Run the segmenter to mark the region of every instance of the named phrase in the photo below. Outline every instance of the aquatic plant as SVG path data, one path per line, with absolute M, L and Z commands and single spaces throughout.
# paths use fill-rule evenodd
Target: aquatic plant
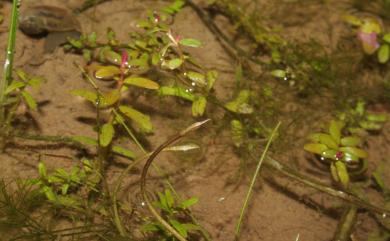
M 311 134 L 308 138 L 312 142 L 304 145 L 304 149 L 309 152 L 319 155 L 321 160 L 330 162 L 330 171 L 334 180 L 339 183 L 341 183 L 344 188 L 348 188 L 350 181 L 350 175 L 351 169 L 354 169 L 355 174 L 360 174 L 365 171 L 367 166 L 365 162 L 368 156 L 367 152 L 358 146 L 361 145 L 362 141 L 360 137 L 352 135 L 347 136 L 343 135 L 344 122 L 331 120 L 327 133 L 317 133 Z

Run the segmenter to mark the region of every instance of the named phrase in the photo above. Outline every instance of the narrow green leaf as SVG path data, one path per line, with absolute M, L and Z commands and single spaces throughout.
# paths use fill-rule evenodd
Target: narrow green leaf
M 57 201 L 57 197 L 55 193 L 54 192 L 51 187 L 48 186 L 44 186 L 42 189 L 42 190 L 44 193 L 47 199 L 52 202 L 56 202 Z
M 389 59 L 390 52 L 390 48 L 388 44 L 382 44 L 379 49 L 377 55 L 379 63 L 383 63 L 382 64 L 386 63 Z
M 337 151 L 332 149 L 327 150 L 323 151 L 320 155 L 325 158 L 329 159 L 336 160 L 336 155 Z
M 36 110 L 37 108 L 37 104 L 35 100 L 32 96 L 31 94 L 26 91 L 22 91 L 21 93 L 29 108 L 33 110 Z
M 202 74 L 197 72 L 191 71 L 189 71 L 185 73 L 185 76 L 192 81 L 194 85 L 197 85 L 203 87 L 207 85 L 205 76 Z
M 350 154 L 358 157 L 359 158 L 366 158 L 368 157 L 368 153 L 365 151 L 359 148 L 355 147 L 343 147 L 339 148 L 339 150 L 345 153 L 349 153 Z
M 184 226 L 179 222 L 178 221 L 173 219 L 169 219 L 170 224 L 185 238 L 187 238 L 188 234 L 187 230 L 186 230 L 185 226 Z
M 186 200 L 184 200 L 184 201 L 180 203 L 179 208 L 184 209 L 186 209 L 196 204 L 199 200 L 198 198 L 194 197 L 191 198 Z
M 210 91 L 213 87 L 218 77 L 218 72 L 214 70 L 210 71 L 208 71 L 206 75 L 207 83 L 207 90 L 209 90 Z
M 106 80 L 112 80 L 115 76 L 120 74 L 121 71 L 120 70 L 117 66 L 99 66 L 94 74 L 97 79 Z
M 286 77 L 287 74 L 285 70 L 276 69 L 276 70 L 271 71 L 271 75 L 275 77 L 280 78 L 282 79 Z
M 170 190 L 169 189 L 165 189 L 165 196 L 167 203 L 168 207 L 171 208 L 173 207 L 174 203 L 174 199 Z
M 243 144 L 244 140 L 244 127 L 242 123 L 238 120 L 235 119 L 231 121 L 230 126 L 232 138 L 233 142 L 236 147 L 240 147 Z
M 390 44 L 390 33 L 385 34 L 383 37 L 383 39 L 386 43 Z
M 149 116 L 142 113 L 136 110 L 131 107 L 122 105 L 122 106 L 119 107 L 119 110 L 126 116 L 137 124 L 141 129 L 143 131 L 147 133 L 149 133 L 153 132 L 153 127 Z
M 27 85 L 23 82 L 21 81 L 17 81 L 15 80 L 8 86 L 7 87 L 7 88 L 5 92 L 5 94 L 8 94 L 14 91 L 15 90 L 26 86 Z
M 361 144 L 361 138 L 360 138 L 356 136 L 347 136 L 349 137 L 345 137 L 341 139 L 341 145 L 343 146 L 347 146 L 352 147 L 357 146 Z
M 135 153 L 128 149 L 120 146 L 113 146 L 112 151 L 117 154 L 127 157 L 131 159 L 134 159 L 136 155 L 135 154 Z
M 336 145 L 339 145 L 340 143 L 341 133 L 343 126 L 344 128 L 344 123 L 340 121 L 331 120 L 329 128 L 329 133 L 333 139 L 336 143 Z M 335 148 L 337 148 L 336 146 Z
M 310 144 L 305 144 L 304 146 L 304 150 L 305 150 L 312 153 L 321 155 L 323 152 L 328 150 L 328 146 L 324 145 L 325 144 L 315 143 L 308 143 Z
M 106 147 L 107 146 L 111 143 L 115 133 L 115 130 L 112 124 L 110 123 L 106 123 L 101 127 L 100 138 L 100 144 L 102 147 Z
M 338 178 L 340 182 L 343 186 L 345 188 L 347 188 L 349 184 L 349 176 L 347 168 L 344 162 L 340 161 L 336 161 L 335 164 L 335 166 Z
M 47 172 L 45 164 L 43 162 L 39 162 L 38 167 L 38 172 L 40 177 L 46 179 L 47 177 Z
M 179 41 L 179 44 L 190 47 L 194 47 L 196 48 L 201 46 L 201 42 L 199 40 L 190 38 L 184 38 Z
M 205 111 L 207 103 L 207 102 L 206 98 L 202 96 L 198 96 L 192 104 L 192 115 L 195 117 L 199 117 L 203 115 Z
M 97 145 L 97 141 L 93 138 L 88 137 L 84 136 L 72 136 L 71 139 L 77 142 L 79 142 L 83 144 L 90 145 Z
M 367 114 L 366 117 L 368 121 L 381 122 L 385 122 L 389 119 L 388 118 L 386 114 Z
M 96 92 L 94 92 L 82 89 L 78 89 L 76 90 L 72 90 L 70 93 L 75 96 L 79 96 L 82 97 L 91 102 L 94 104 L 95 104 L 97 99 L 97 95 Z
M 159 94 L 165 96 L 174 96 L 182 98 L 190 101 L 194 101 L 196 97 L 191 93 L 185 89 L 181 87 L 177 86 L 164 86 L 159 89 Z
M 166 67 L 172 70 L 179 68 L 182 65 L 183 61 L 183 60 L 179 58 L 174 58 L 176 59 L 169 60 L 167 63 L 165 60 L 162 64 L 163 67 Z
M 247 102 L 249 101 L 250 95 L 250 91 L 248 90 L 241 90 L 238 95 L 235 99 L 225 104 L 226 109 L 233 112 L 243 114 L 249 114 L 253 113 L 254 110 L 253 109 Z
M 158 87 L 160 87 L 158 83 L 149 79 L 141 77 L 129 77 L 124 80 L 125 85 L 126 84 L 131 85 L 148 89 L 152 89 L 155 90 L 160 88 Z
M 175 152 L 180 151 L 184 152 L 193 150 L 198 149 L 200 149 L 200 146 L 194 143 L 188 143 L 188 144 L 173 146 L 165 148 L 164 151 L 173 151 Z

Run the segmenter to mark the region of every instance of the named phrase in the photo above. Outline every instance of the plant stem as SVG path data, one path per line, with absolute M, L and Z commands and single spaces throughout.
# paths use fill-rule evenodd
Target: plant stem
M 273 130 L 271 135 L 268 141 L 261 157 L 258 162 L 255 172 L 253 176 L 243 205 L 241 209 L 240 216 L 237 223 L 235 230 L 235 240 L 238 241 L 239 239 L 241 225 L 247 208 L 249 203 L 249 202 L 253 189 L 255 183 L 260 170 L 261 166 L 263 162 L 266 157 L 266 153 L 267 153 L 276 133 L 280 126 L 281 122 L 279 122 Z
M 144 200 L 149 210 L 161 225 L 168 231 L 176 238 L 181 241 L 188 241 L 181 234 L 166 221 L 159 214 L 150 201 L 146 191 L 146 178 L 149 168 L 158 154 L 167 147 L 184 136 L 189 132 L 199 128 L 204 124 L 208 122 L 211 119 L 207 119 L 207 120 L 200 122 L 195 123 L 184 130 L 180 132 L 159 146 L 151 155 L 146 162 L 142 171 L 140 183 L 141 192 Z
M 6 89 L 12 80 L 12 75 L 14 55 L 15 50 L 16 36 L 17 25 L 19 8 L 20 4 L 20 0 L 14 0 L 12 7 L 11 19 L 9 27 L 9 32 L 8 41 L 4 66 L 3 78 L 0 82 L 0 122 L 3 126 L 5 116 L 5 112 L 4 103 L 6 99 L 5 93 Z
M 356 222 L 357 214 L 357 207 L 354 205 L 349 205 L 344 208 L 344 210 L 343 214 L 339 222 L 335 235 L 333 239 L 335 241 L 346 241 L 350 240 L 350 237 L 353 230 L 353 228 Z

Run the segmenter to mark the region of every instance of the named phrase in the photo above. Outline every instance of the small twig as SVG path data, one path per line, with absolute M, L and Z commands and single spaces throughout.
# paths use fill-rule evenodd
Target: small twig
M 179 240 L 182 241 L 187 241 L 181 234 L 166 221 L 165 221 L 153 206 L 147 194 L 146 189 L 146 178 L 149 168 L 158 154 L 164 149 L 187 134 L 189 132 L 197 129 L 209 121 L 211 120 L 207 118 L 207 120 L 200 122 L 195 123 L 184 130 L 180 132 L 159 146 L 151 155 L 146 162 L 142 171 L 140 183 L 141 192 L 144 200 L 148 208 L 153 215 L 163 227 Z

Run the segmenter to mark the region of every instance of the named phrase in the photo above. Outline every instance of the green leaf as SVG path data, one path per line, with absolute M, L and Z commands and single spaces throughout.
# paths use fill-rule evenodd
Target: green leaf
M 383 178 L 384 168 L 384 162 L 380 163 L 372 174 L 372 176 L 374 180 L 381 190 L 384 191 L 386 190 L 386 187 L 385 182 Z
M 310 144 L 305 144 L 304 146 L 304 150 L 305 150 L 312 153 L 322 155 L 323 152 L 328 150 L 328 146 L 324 145 L 325 144 L 315 143 L 308 143 Z
M 344 128 L 344 123 L 340 121 L 331 120 L 329 128 L 329 133 L 333 139 L 336 143 L 336 145 L 339 145 L 340 143 L 341 133 L 343 126 Z M 333 148 L 337 148 L 337 146 L 335 147 L 331 147 Z M 322 143 L 325 144 L 327 143 Z
M 355 16 L 349 14 L 345 14 L 343 17 L 343 20 L 348 23 L 354 26 L 361 26 L 363 23 L 361 19 Z
M 177 86 L 164 86 L 159 89 L 159 94 L 165 96 L 174 96 L 178 97 L 191 101 L 191 102 L 195 100 L 196 98 L 194 95 L 185 89 L 181 87 Z
M 250 91 L 248 90 L 241 90 L 238 95 L 234 100 L 229 102 L 225 104 L 226 109 L 227 109 L 230 111 L 241 114 L 249 114 L 253 113 L 254 110 L 253 109 L 247 102 L 249 101 L 250 95 Z
M 342 147 L 340 148 L 339 149 L 339 150 L 345 153 L 347 153 L 358 157 L 359 158 L 366 158 L 368 157 L 368 153 L 365 151 L 359 148 L 355 147 Z
M 386 43 L 390 44 L 390 33 L 385 34 L 383 37 L 383 39 Z
M 185 1 L 183 0 L 175 0 L 172 4 L 168 6 L 163 8 L 162 11 L 171 15 L 175 14 L 180 11 L 185 4 Z
M 340 161 L 336 161 L 335 163 L 335 167 L 336 171 L 339 181 L 343 186 L 345 188 L 347 188 L 349 184 L 349 176 L 347 168 L 344 162 Z
M 126 148 L 119 146 L 113 146 L 112 151 L 117 154 L 127 157 L 131 159 L 134 159 L 135 157 L 135 153 L 130 150 L 129 150 Z
M 112 124 L 113 123 L 106 123 L 101 127 L 100 136 L 100 144 L 102 147 L 106 147 L 107 146 L 111 143 L 115 133 L 115 130 Z
M 320 155 L 325 158 L 329 159 L 336 160 L 336 155 L 337 151 L 332 149 L 327 150 L 323 151 Z
M 36 110 L 37 108 L 37 104 L 35 100 L 32 96 L 31 94 L 26 91 L 22 91 L 21 93 L 29 108 L 33 110 Z
M 369 121 L 360 121 L 359 124 L 359 126 L 366 130 L 373 131 L 379 130 L 381 129 L 383 125 L 377 122 Z
M 207 83 L 207 90 L 209 90 L 210 91 L 213 87 L 218 77 L 218 72 L 214 70 L 210 71 L 208 71 L 206 75 Z
M 235 119 L 230 122 L 230 126 L 232 138 L 233 142 L 236 147 L 240 147 L 243 144 L 244 140 L 244 127 L 242 123 L 238 120 Z
M 184 74 L 184 75 L 189 79 L 196 85 L 203 87 L 207 85 L 206 80 L 204 75 L 200 73 L 192 71 L 189 71 Z
M 94 104 L 95 104 L 97 99 L 97 95 L 96 92 L 94 92 L 82 89 L 78 89 L 76 90 L 72 90 L 70 93 L 73 95 L 82 97 L 91 102 Z
M 389 60 L 390 54 L 390 49 L 389 45 L 385 44 L 382 44 L 379 49 L 377 55 L 379 63 L 385 64 L 383 63 L 385 63 Z
M 169 208 L 172 208 L 174 204 L 174 199 L 170 190 L 169 189 L 165 189 L 165 196 L 167 204 Z
M 318 142 L 327 146 L 328 148 L 326 149 L 337 149 L 338 147 L 338 145 L 332 137 L 331 135 L 323 133 L 313 133 L 315 134 L 311 134 L 308 138 L 313 141 L 316 142 Z
M 186 209 L 196 204 L 199 200 L 198 198 L 194 197 L 191 198 L 186 200 L 185 200 L 179 204 L 179 208 L 184 209 Z
M 90 145 L 96 145 L 98 144 L 96 139 L 84 136 L 72 136 L 71 139 L 77 142 L 79 142 L 83 144 Z
M 97 70 L 94 75 L 97 79 L 106 80 L 112 80 L 115 76 L 120 74 L 121 72 L 119 68 L 115 66 L 100 66 L 96 68 L 98 69 Z
M 62 195 L 66 195 L 68 190 L 70 186 L 70 185 L 66 183 L 62 185 L 61 188 L 61 193 Z
M 82 52 L 83 57 L 86 62 L 90 62 L 92 59 L 92 51 L 88 49 L 83 49 Z
M 183 60 L 179 58 L 177 58 L 173 59 L 168 61 L 169 62 L 163 61 L 162 66 L 168 68 L 172 70 L 179 68 L 182 65 L 183 61 Z
M 201 42 L 199 40 L 190 38 L 184 38 L 179 41 L 179 44 L 190 47 L 194 47 L 196 48 L 201 46 Z
M 185 226 L 184 226 L 179 222 L 178 221 L 173 219 L 169 219 L 169 223 L 185 238 L 187 238 L 188 234 L 187 230 L 186 230 Z
M 149 133 L 153 132 L 153 127 L 149 116 L 142 113 L 136 110 L 131 107 L 122 105 L 122 106 L 119 107 L 119 110 L 126 116 L 137 124 L 141 129 L 143 131 L 147 133 Z
M 379 122 L 386 122 L 388 119 L 386 114 L 367 114 L 366 117 L 368 121 Z
M 357 146 L 361 144 L 361 138 L 354 136 L 347 136 L 349 137 L 345 137 L 341 139 L 341 145 L 343 146 L 347 146 L 352 147 Z
M 120 91 L 117 89 L 115 89 L 111 91 L 106 93 L 103 93 L 103 96 L 101 96 L 99 104 L 100 106 L 98 107 L 104 108 L 113 105 L 117 103 L 121 96 Z
M 151 89 L 155 90 L 160 88 L 158 87 L 160 87 L 158 83 L 149 79 L 141 77 L 129 77 L 124 80 L 124 82 L 125 84 L 132 85 L 139 87 L 145 88 L 147 89 Z
M 275 77 L 280 78 L 282 79 L 286 77 L 287 74 L 285 70 L 276 69 L 276 70 L 271 71 L 271 75 Z
M 6 94 L 8 94 L 14 91 L 15 90 L 26 86 L 26 84 L 24 82 L 20 81 L 13 80 L 11 84 L 7 86 L 5 93 Z
M 103 56 L 104 60 L 110 63 L 114 64 L 118 66 L 121 64 L 121 55 L 109 49 L 108 49 L 103 52 Z
M 44 186 L 42 189 L 42 190 L 46 197 L 49 201 L 55 202 L 57 201 L 57 197 L 55 193 L 54 192 L 51 187 L 47 186 Z
M 47 172 L 45 164 L 43 162 L 39 162 L 38 167 L 38 172 L 40 177 L 46 179 L 47 177 Z
M 205 111 L 207 103 L 207 102 L 206 98 L 202 96 L 199 96 L 193 101 L 192 106 L 192 115 L 195 117 L 199 117 L 203 115 Z

